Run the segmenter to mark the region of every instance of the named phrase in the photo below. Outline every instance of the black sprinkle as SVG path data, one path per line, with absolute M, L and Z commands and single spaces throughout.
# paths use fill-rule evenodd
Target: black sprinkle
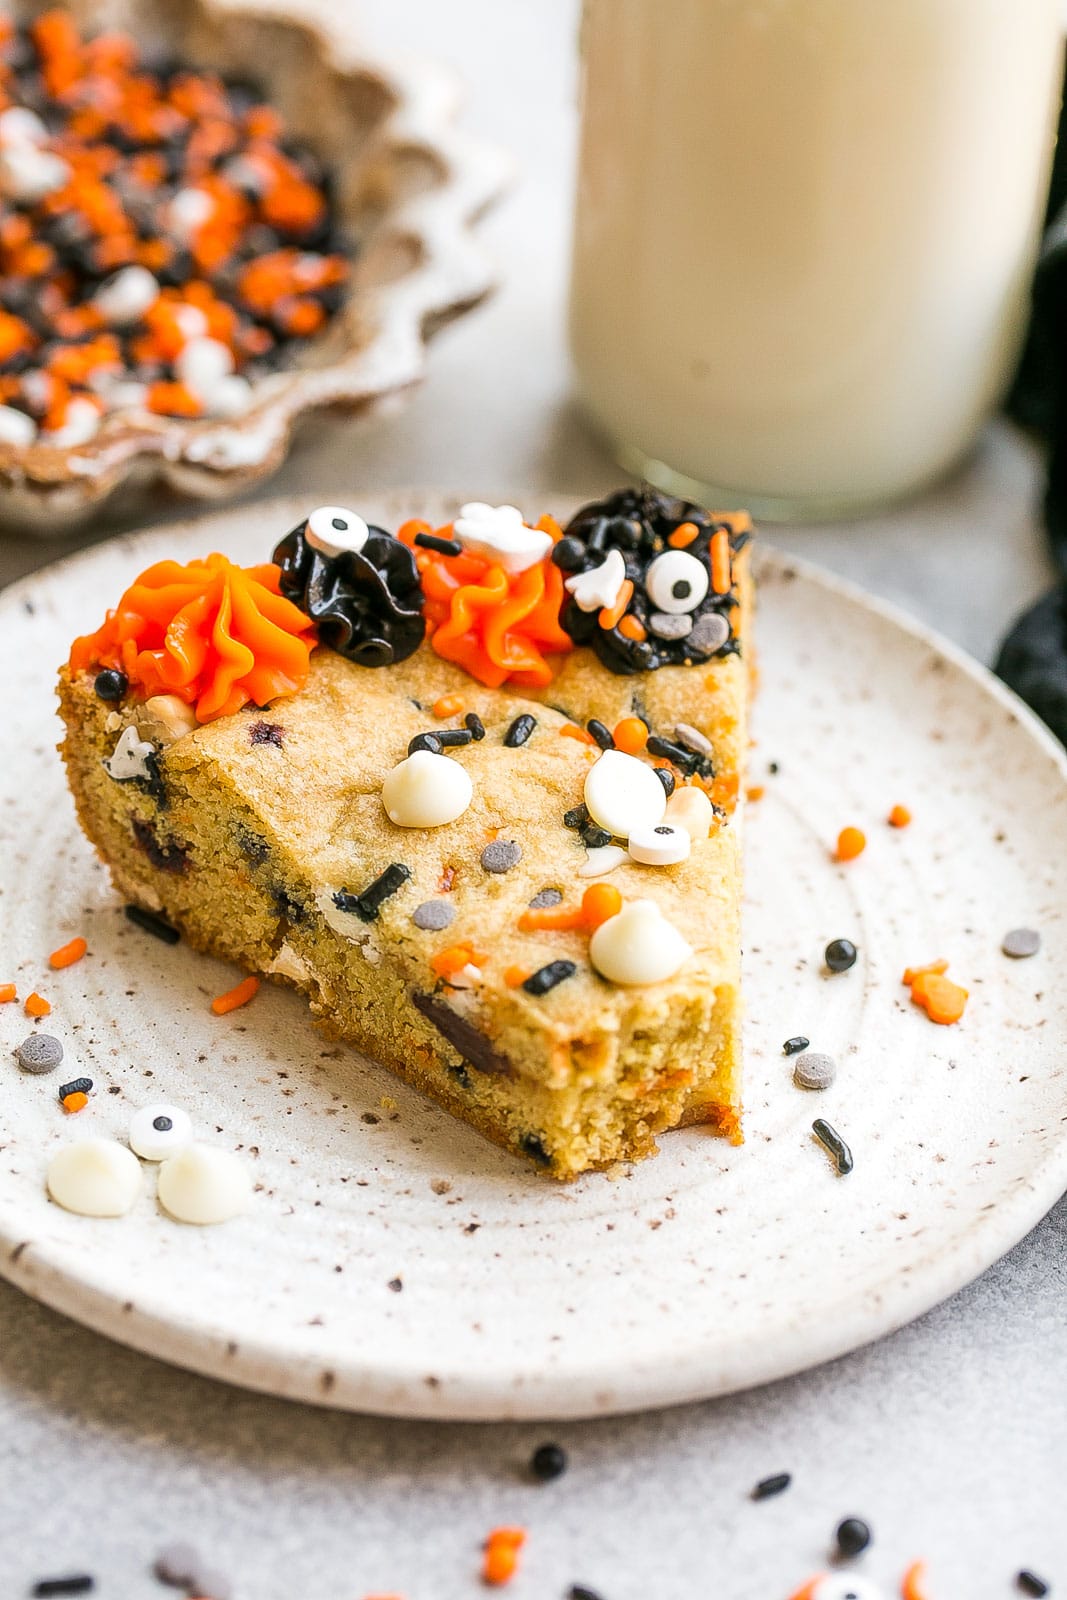
M 839 1554 L 847 1559 L 857 1556 L 867 1549 L 872 1541 L 872 1534 L 869 1526 L 860 1518 L 850 1517 L 843 1520 L 836 1529 L 835 1539 Z
M 143 759 L 147 775 L 131 780 L 142 790 L 162 809 L 167 809 L 169 804 L 164 781 L 160 768 L 158 753 L 154 750 Z
M 342 889 L 333 895 L 333 902 L 341 912 L 355 914 L 361 921 L 368 923 L 375 920 L 383 903 L 400 889 L 412 876 L 410 868 L 401 863 L 392 863 L 363 891 L 357 894 Z
M 106 702 L 116 702 L 122 700 L 128 691 L 128 677 L 122 672 L 115 669 L 106 669 L 98 673 L 94 681 L 94 689 L 97 696 Z
M 181 938 L 179 931 L 159 916 L 136 905 L 128 904 L 124 909 L 126 918 L 144 931 L 171 945 L 176 944 Z
M 560 904 L 563 898 L 562 892 L 558 888 L 546 887 L 538 892 L 529 903 L 530 909 L 537 909 L 546 908 Z
M 387 1286 L 391 1292 L 398 1293 L 402 1291 L 403 1285 L 401 1278 L 396 1277 L 388 1282 Z
M 556 960 L 539 969 L 523 982 L 522 987 L 527 993 L 536 996 L 543 995 L 576 973 L 577 969 L 576 963 L 568 960 Z
M 812 1131 L 834 1159 L 838 1173 L 843 1176 L 848 1175 L 853 1169 L 853 1158 L 849 1147 L 829 1122 L 822 1118 L 816 1118 L 812 1125 Z
M 855 963 L 857 959 L 857 950 L 855 946 L 850 940 L 842 938 L 831 941 L 825 949 L 824 956 L 827 967 L 833 972 L 841 972 L 849 970 Z
M 790 1485 L 792 1480 L 790 1473 L 785 1472 L 770 1476 L 758 1482 L 752 1490 L 751 1497 L 754 1501 L 761 1501 L 778 1495 L 785 1491 Z
M 530 1460 L 530 1471 L 534 1477 L 543 1482 L 553 1481 L 563 1475 L 567 1468 L 568 1460 L 565 1450 L 556 1442 L 547 1442 L 535 1449 Z
M 442 538 L 432 534 L 419 533 L 414 536 L 414 545 L 450 556 L 459 556 L 462 552 L 462 545 L 458 540 Z
M 95 1578 L 86 1574 L 38 1580 L 32 1591 L 32 1595 L 38 1600 L 45 1600 L 50 1597 L 85 1594 L 95 1590 Z
M 93 1079 L 86 1077 L 81 1077 L 61 1085 L 58 1090 L 58 1097 L 61 1101 L 69 1095 L 79 1093 L 89 1094 L 93 1088 Z
M 654 767 L 654 771 L 657 777 L 661 782 L 668 799 L 673 793 L 676 786 L 676 781 L 674 775 L 669 768 L 663 767 Z
M 1017 1574 L 1016 1585 L 1021 1592 L 1038 1600 L 1049 1593 L 1049 1584 L 1030 1570 L 1024 1569 Z
M 520 1149 L 528 1156 L 542 1166 L 550 1166 L 552 1158 L 540 1136 L 532 1133 L 521 1136 L 519 1143 Z
M 712 777 L 714 773 L 713 763 L 707 755 L 692 750 L 685 746 L 653 734 L 648 737 L 646 748 L 650 755 L 663 757 L 687 774 L 694 773 L 702 777 Z
M 530 714 L 524 713 L 515 718 L 505 733 L 503 740 L 505 746 L 515 748 L 525 744 L 530 737 L 536 726 L 536 718 Z
M 439 731 L 436 736 L 442 747 L 457 747 L 469 745 L 474 740 L 474 733 L 467 727 L 460 729 L 448 729 Z
M 580 828 L 580 836 L 587 849 L 595 849 L 610 844 L 612 837 L 611 833 L 590 820 Z
M 564 813 L 563 820 L 564 826 L 570 829 L 579 829 L 589 821 L 588 810 L 584 802 Z
M 785 1041 L 783 1048 L 783 1052 L 789 1056 L 799 1053 L 808 1049 L 810 1045 L 810 1040 L 803 1036 L 793 1036 Z
M 485 738 L 486 731 L 483 723 L 477 713 L 469 712 L 464 717 L 465 726 L 470 732 L 474 741 L 480 741 Z
M 568 1600 L 601 1600 L 601 1596 L 597 1592 L 586 1586 L 581 1584 L 573 1584 L 568 1591 Z
M 772 775 L 777 775 L 780 770 L 780 764 L 776 761 L 771 761 L 768 765 L 768 772 Z
M 408 747 L 408 755 L 413 754 L 417 751 L 425 750 L 440 755 L 442 748 L 442 741 L 438 734 L 431 732 L 423 732 L 413 737 L 410 741 Z
M 268 745 L 279 749 L 283 748 L 283 743 L 285 731 L 281 725 L 261 721 L 252 725 L 249 730 L 251 745 Z
M 599 747 L 606 750 L 615 748 L 615 741 L 611 730 L 602 722 L 597 719 L 590 719 L 586 725 L 588 731 Z

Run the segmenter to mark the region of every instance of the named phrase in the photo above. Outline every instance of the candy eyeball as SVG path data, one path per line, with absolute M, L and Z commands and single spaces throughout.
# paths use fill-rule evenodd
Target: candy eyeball
M 191 1120 L 186 1112 L 180 1108 L 165 1104 L 156 1104 L 142 1108 L 135 1113 L 131 1120 L 128 1137 L 131 1149 L 145 1161 L 160 1162 L 175 1154 L 191 1142 L 193 1136 Z
M 706 597 L 709 587 L 709 573 L 704 563 L 684 550 L 672 549 L 662 553 L 651 562 L 646 573 L 645 585 L 649 598 L 658 611 L 669 614 L 685 614 L 694 611 Z
M 369 535 L 368 524 L 352 510 L 336 506 L 321 506 L 312 511 L 307 520 L 306 531 L 307 542 L 325 556 L 335 557 L 347 551 L 360 553 Z

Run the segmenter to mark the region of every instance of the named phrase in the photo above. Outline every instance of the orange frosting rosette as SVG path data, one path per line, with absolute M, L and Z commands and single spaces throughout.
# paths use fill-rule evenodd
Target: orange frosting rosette
M 171 560 L 156 563 L 134 581 L 97 631 L 74 641 L 69 666 L 76 673 L 94 666 L 118 668 L 147 696 L 169 693 L 194 706 L 198 722 L 205 723 L 233 713 L 249 702 L 262 706 L 302 688 L 307 680 L 310 651 L 317 640 L 312 620 L 279 593 L 280 568 L 272 563 L 242 569 L 217 552 L 184 565 Z
M 433 533 L 446 540 L 454 537 L 451 523 L 435 530 L 428 522 L 413 520 L 402 525 L 396 537 L 413 547 L 425 595 L 424 611 L 430 645 L 438 655 L 459 665 L 480 682 L 493 689 L 510 680 L 521 686 L 543 688 L 555 674 L 544 653 L 566 653 L 574 644 L 560 626 L 559 615 L 565 596 L 562 573 L 548 558 L 512 575 L 489 557 L 471 552 L 449 555 L 414 545 L 418 533 Z M 542 516 L 535 526 L 556 542 L 562 536 L 559 526 L 550 516 Z

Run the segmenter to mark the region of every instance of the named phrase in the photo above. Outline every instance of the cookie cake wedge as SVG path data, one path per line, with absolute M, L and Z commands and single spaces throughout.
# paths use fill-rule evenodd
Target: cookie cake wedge
M 751 594 L 747 515 L 717 514 L 647 489 L 624 489 L 579 511 L 563 529 L 547 515 L 531 526 L 515 508 L 469 504 L 445 527 L 414 521 L 387 532 L 342 507 L 317 507 L 259 567 L 239 568 L 217 553 L 188 563 L 160 562 L 136 578 L 95 633 L 76 640 L 60 678 L 63 754 L 80 821 L 126 900 L 166 918 L 194 947 L 303 990 L 318 1021 L 496 1141 L 561 1179 L 654 1152 L 661 1131 L 694 1122 L 740 1138 L 740 803 L 745 753 Z

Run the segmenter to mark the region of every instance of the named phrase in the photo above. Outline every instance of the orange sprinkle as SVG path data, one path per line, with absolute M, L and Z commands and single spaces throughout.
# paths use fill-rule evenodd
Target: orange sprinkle
M 835 855 L 837 860 L 844 862 L 854 859 L 864 852 L 867 842 L 864 833 L 856 827 L 845 827 L 839 834 L 837 841 Z
M 504 972 L 504 982 L 509 987 L 515 988 L 521 986 L 531 974 L 531 969 L 517 965 L 511 965 Z
M 616 747 L 625 753 L 635 755 L 644 750 L 649 734 L 648 725 L 640 718 L 632 716 L 621 719 L 612 732 Z
M 719 528 L 712 536 L 710 548 L 712 575 L 712 589 L 715 594 L 725 594 L 729 592 L 732 584 L 731 559 L 729 537 L 727 530 Z
M 86 940 L 80 936 L 70 940 L 67 944 L 52 952 L 48 958 L 50 967 L 58 970 L 71 966 L 83 958 L 88 948 Z
M 462 696 L 457 694 L 443 696 L 436 701 L 432 708 L 433 715 L 440 720 L 457 715 L 462 711 L 464 702 Z
M 944 976 L 932 973 L 918 975 L 911 987 L 912 1002 L 924 1008 L 931 1022 L 947 1026 L 957 1022 L 963 1017 L 969 991 Z
M 583 927 L 585 922 L 584 914 L 581 908 L 557 905 L 549 907 L 528 908 L 521 913 L 518 922 L 518 929 L 524 932 L 544 930 L 557 931 L 577 929 Z
M 599 628 L 609 631 L 615 628 L 626 611 L 634 592 L 633 581 L 627 578 L 623 580 L 616 602 L 611 608 L 601 608 L 598 617 Z
M 620 891 L 613 885 L 605 883 L 599 883 L 590 886 L 583 894 L 582 911 L 585 924 L 592 932 L 604 922 L 621 911 L 623 902 Z
M 746 788 L 746 799 L 751 802 L 757 802 L 765 796 L 765 786 L 761 785 L 754 785 Z
M 83 1092 L 77 1091 L 65 1096 L 61 1102 L 65 1111 L 72 1114 L 82 1111 L 88 1104 L 88 1095 Z
M 596 742 L 586 729 L 572 723 L 566 723 L 559 730 L 560 735 L 595 747 Z
M 625 637 L 637 642 L 644 641 L 647 637 L 647 631 L 635 615 L 628 613 L 619 620 L 618 629 Z
M 526 1531 L 520 1528 L 502 1528 L 492 1530 L 486 1542 L 482 1578 L 489 1585 L 504 1585 L 512 1579 L 517 1569 L 519 1552 L 526 1540 Z
M 253 999 L 259 989 L 259 978 L 250 974 L 230 990 L 212 1000 L 211 1009 L 215 1015 L 223 1015 L 246 1004 Z
M 687 521 L 680 524 L 668 537 L 668 544 L 674 548 L 684 548 L 691 544 L 698 536 L 700 530 L 696 524 Z
M 906 968 L 903 974 L 902 981 L 907 986 L 913 985 L 919 977 L 927 975 L 941 975 L 947 972 L 949 964 L 947 959 L 942 958 L 925 965 Z
M 0 1004 L 8 1003 L 17 1000 L 17 985 L 9 983 L 0 985 Z
M 489 958 L 487 953 L 478 952 L 470 942 L 463 942 L 446 948 L 436 953 L 430 960 L 431 968 L 437 976 L 447 979 L 454 976 L 469 965 L 480 968 Z
M 42 1018 L 48 1016 L 51 1012 L 52 1008 L 49 1002 L 37 992 L 33 992 L 27 998 L 24 1004 L 25 1013 L 34 1018 Z
M 927 1600 L 927 1592 L 925 1584 L 926 1566 L 923 1561 L 916 1561 L 907 1570 L 902 1581 L 901 1592 L 902 1600 Z
M 892 807 L 887 819 L 888 824 L 895 828 L 905 828 L 912 822 L 912 815 L 909 809 L 901 804 L 897 804 Z

